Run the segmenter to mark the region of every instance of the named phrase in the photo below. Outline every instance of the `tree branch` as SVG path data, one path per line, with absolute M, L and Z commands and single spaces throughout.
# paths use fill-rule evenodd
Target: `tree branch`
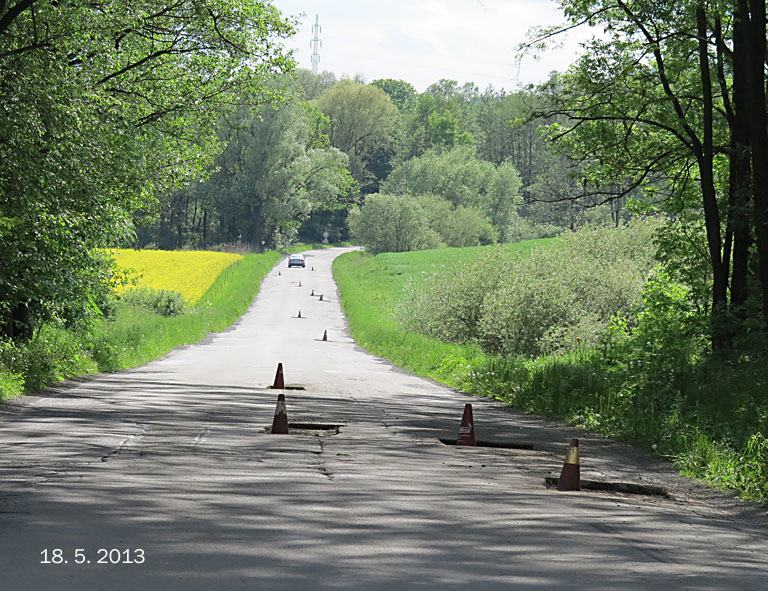
M 17 4 L 10 8 L 0 19 L 0 35 L 2 35 L 24 11 L 29 10 L 37 0 L 20 0 Z M 4 0 L 3 4 L 5 4 Z
M 630 9 L 623 0 L 617 0 L 618 4 L 629 18 L 633 21 L 651 46 L 658 70 L 658 76 L 665 94 L 671 101 L 679 122 L 683 129 L 690 138 L 690 142 L 685 143 L 701 156 L 702 148 L 701 142 L 697 135 L 687 122 L 686 115 L 677 96 L 675 95 L 666 72 L 666 67 L 658 41 L 650 32 L 644 24 Z
M 212 19 L 215 31 L 219 38 L 223 41 L 228 45 L 232 47 L 236 50 L 242 53 L 247 55 L 248 53 L 246 50 L 230 40 L 221 32 L 218 26 L 218 16 L 208 7 L 208 12 Z

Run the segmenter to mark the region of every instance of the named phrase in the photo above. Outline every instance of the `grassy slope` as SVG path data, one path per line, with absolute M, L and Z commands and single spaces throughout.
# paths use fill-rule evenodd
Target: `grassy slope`
M 197 342 L 212 332 L 222 331 L 232 324 L 245 312 L 256 295 L 266 274 L 275 265 L 282 255 L 273 251 L 267 253 L 247 255 L 225 269 L 193 308 L 181 316 L 163 317 L 146 309 L 118 302 L 115 315 L 108 320 L 99 321 L 90 330 L 77 332 L 51 325 L 44 325 L 33 340 L 20 346 L 0 345 L 0 400 L 37 390 L 68 378 L 96 373 L 100 371 L 115 371 L 141 365 L 166 354 L 176 347 Z
M 101 371 L 111 371 L 137 366 L 167 354 L 175 347 L 195 343 L 210 333 L 223 330 L 235 322 L 246 310 L 258 292 L 263 279 L 280 258 L 280 253 L 271 251 L 266 253 L 247 255 L 224 269 L 204 295 L 190 311 L 178 317 L 163 317 L 145 309 L 128 306 L 120 306 L 114 319 L 101 323 L 96 332 L 93 345 L 94 356 Z
M 333 262 L 334 277 L 339 287 L 342 306 L 349 322 L 351 332 L 358 344 L 375 354 L 385 357 L 397 365 L 419 374 L 458 388 L 463 386 L 471 366 L 480 361 L 484 356 L 478 346 L 445 343 L 419 334 L 403 331 L 396 321 L 396 309 L 402 300 L 404 286 L 414 276 L 446 270 L 453 266 L 479 257 L 492 256 L 498 248 L 522 253 L 551 242 L 547 239 L 526 241 L 501 247 L 448 248 L 402 253 L 385 253 L 373 257 L 357 252 L 344 255 Z

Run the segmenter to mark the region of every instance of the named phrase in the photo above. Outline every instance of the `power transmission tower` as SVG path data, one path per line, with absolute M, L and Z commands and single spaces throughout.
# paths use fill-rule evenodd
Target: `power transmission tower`
M 316 13 L 316 21 L 312 28 L 313 39 L 310 44 L 312 51 L 311 61 L 313 73 L 317 74 L 319 70 L 320 60 L 320 49 L 322 46 L 322 42 L 320 38 L 321 28 L 319 24 L 319 17 Z

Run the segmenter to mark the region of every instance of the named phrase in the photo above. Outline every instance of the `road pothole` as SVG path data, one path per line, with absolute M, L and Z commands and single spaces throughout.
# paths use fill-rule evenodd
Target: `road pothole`
M 620 493 L 637 495 L 652 496 L 669 497 L 669 492 L 664 488 L 659 486 L 633 483 L 623 482 L 585 480 L 581 479 L 580 484 L 582 490 Z M 557 486 L 559 478 L 552 476 L 547 476 L 545 479 L 545 487 L 552 488 Z
M 534 446 L 531 444 L 523 442 L 505 441 L 495 441 L 477 440 L 475 447 L 491 448 L 517 450 L 533 450 Z M 445 445 L 456 446 L 458 440 L 449 438 L 439 438 L 439 441 Z M 473 446 L 465 446 L 469 448 Z
M 341 424 L 299 422 L 289 422 L 288 427 L 289 435 L 307 435 L 319 437 L 326 437 L 335 435 L 339 433 L 342 426 Z M 258 428 L 258 431 L 264 433 L 271 433 L 271 425 Z

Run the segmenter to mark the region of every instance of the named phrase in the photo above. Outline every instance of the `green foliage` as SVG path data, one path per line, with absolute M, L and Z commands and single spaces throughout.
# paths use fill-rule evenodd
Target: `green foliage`
M 767 179 L 762 163 L 768 150 L 764 108 L 752 109 L 748 105 L 765 104 L 765 70 L 748 66 L 751 55 L 765 45 L 766 29 L 764 3 L 681 2 L 661 3 L 565 0 L 561 4 L 571 25 L 587 20 L 605 33 L 592 39 L 566 74 L 551 81 L 546 88 L 550 101 L 548 112 L 559 117 L 550 126 L 550 135 L 570 157 L 581 163 L 586 195 L 643 195 L 644 201 L 666 212 L 675 221 L 662 236 L 660 256 L 668 271 L 690 288 L 689 297 L 710 316 L 709 335 L 713 348 L 725 354 L 728 349 L 767 345 L 768 310 L 768 237 L 765 233 Z
M 431 148 L 444 149 L 449 149 L 457 146 L 466 145 L 473 146 L 473 138 L 471 134 L 462 128 L 458 118 L 452 111 L 434 111 L 429 113 L 424 131 L 426 145 Z
M 496 243 L 496 233 L 489 220 L 478 208 L 470 206 L 453 207 L 449 201 L 433 195 L 424 195 L 417 197 L 375 194 L 368 196 L 364 205 L 351 210 L 349 217 L 349 226 L 352 239 L 363 245 L 373 253 L 417 250 L 447 245 L 453 247 L 471 246 Z
M 23 388 L 28 391 L 37 390 L 71 376 L 90 374 L 97 372 L 97 365 L 83 346 L 83 334 L 46 323 L 30 340 L 23 343 L 8 344 L 0 348 L 0 374 L 11 375 L 13 379 L 11 386 L 16 388 L 7 394 L 12 395 L 20 393 L 18 386 L 23 382 Z
M 632 318 L 640 308 L 642 287 L 654 262 L 653 233 L 660 225 L 651 219 L 617 229 L 595 228 L 564 235 L 553 247 L 536 251 L 525 257 L 507 256 L 500 250 L 483 262 L 455 268 L 451 273 L 440 274 L 412 285 L 404 318 L 410 328 L 447 341 L 479 343 L 485 350 L 496 354 L 533 356 L 597 344 L 614 314 Z
M 470 130 L 471 124 L 471 117 L 469 109 L 470 102 L 476 97 L 477 89 L 472 85 L 459 86 L 457 82 L 450 80 L 441 80 L 430 87 L 416 98 L 415 104 L 407 124 L 407 139 L 406 154 L 409 159 L 430 150 L 441 151 L 464 145 L 473 146 L 475 140 Z
M 337 77 L 332 73 L 327 71 L 315 74 L 310 70 L 299 68 L 296 72 L 297 81 L 300 89 L 302 98 L 306 100 L 311 101 L 317 98 L 332 86 L 338 82 Z
M 219 158 L 217 172 L 206 182 L 188 187 L 174 201 L 185 209 L 180 213 L 188 220 L 190 202 L 200 202 L 208 211 L 208 241 L 229 242 L 243 241 L 258 250 L 288 244 L 296 237 L 300 224 L 314 212 L 333 210 L 347 206 L 354 188 L 354 182 L 348 171 L 348 159 L 341 151 L 328 145 L 329 119 L 314 106 L 295 100 L 282 105 L 265 107 L 259 113 L 242 109 L 226 123 L 222 132 L 227 147 Z M 176 223 L 158 227 L 161 236 L 176 238 Z M 174 242 L 163 246 L 182 246 Z
M 372 253 L 389 252 L 398 252 L 428 248 L 439 245 L 439 238 L 428 225 L 421 208 L 412 198 L 392 195 L 376 194 L 367 196 L 365 206 L 353 209 L 350 213 L 349 220 L 350 232 L 352 239 L 363 245 Z
M 420 332 L 443 341 L 457 343 L 480 342 L 479 326 L 483 315 L 483 305 L 487 295 L 497 290 L 504 275 L 509 272 L 518 253 L 499 248 L 485 250 L 483 257 L 469 260 L 460 265 L 452 265 L 450 269 L 420 275 L 414 274 L 414 279 L 405 287 L 407 295 L 399 311 L 399 319 L 406 328 L 413 332 Z
M 377 355 L 381 355 L 402 367 L 456 386 L 462 381 L 470 366 L 482 355 L 476 346 L 440 342 L 435 339 L 413 332 L 404 331 L 395 318 L 398 309 L 402 304 L 402 291 L 411 274 L 431 271 L 449 266 L 453 260 L 480 260 L 492 246 L 464 249 L 440 249 L 398 254 L 381 254 L 374 257 L 360 253 L 350 253 L 335 259 L 333 267 L 334 278 L 339 287 L 342 306 L 356 343 Z
M 24 385 L 24 376 L 19 370 L 13 371 L 9 368 L 14 367 L 18 368 L 20 364 L 17 359 L 18 354 L 15 343 L 5 340 L 0 340 L 0 401 L 9 398 L 17 396 L 23 393 Z
M 736 489 L 747 498 L 768 500 L 765 465 L 765 434 L 768 430 L 768 403 L 762 394 L 768 386 L 768 373 L 765 357 L 746 357 L 724 361 L 709 353 L 706 338 L 690 324 L 685 291 L 662 274 L 652 280 L 644 292 L 644 308 L 633 328 L 620 320 L 612 326 L 609 335 L 599 348 L 581 348 L 565 354 L 528 359 L 517 357 L 490 357 L 476 367 L 472 379 L 478 393 L 499 398 L 532 413 L 564 418 L 581 427 L 633 442 L 672 459 L 685 474 L 706 480 L 719 487 Z
M 478 208 L 470 206 L 460 206 L 455 209 L 450 210 L 449 214 L 431 224 L 440 236 L 445 244 L 450 247 L 461 247 L 495 243 L 497 234 L 491 223 Z
M 219 149 L 214 127 L 220 113 L 230 109 L 246 95 L 270 100 L 276 95 L 263 84 L 268 72 L 288 72 L 294 63 L 276 40 L 290 34 L 294 29 L 269 2 L 226 0 L 194 2 L 186 0 L 169 5 L 153 0 L 113 2 L 98 6 L 85 2 L 19 2 L 0 19 L 0 84 L 6 108 L 0 112 L 0 248 L 3 255 L 3 271 L 0 277 L 0 333 L 20 341 L 30 336 L 34 325 L 62 318 L 73 323 L 93 309 L 105 273 L 95 248 L 130 238 L 130 214 L 148 204 L 154 195 L 200 174 Z
M 676 463 L 685 475 L 704 479 L 720 488 L 740 491 L 744 498 L 764 501 L 768 500 L 768 439 L 761 433 L 756 433 L 749 438 L 741 449 L 734 449 L 724 443 L 713 441 L 703 433 L 696 433 L 686 450 L 677 456 Z
M 348 156 L 352 174 L 358 182 L 364 188 L 372 183 L 378 184 L 379 179 L 372 172 L 371 165 L 373 157 L 382 146 L 393 141 L 393 135 L 398 118 L 398 111 L 388 94 L 376 86 L 363 84 L 349 80 L 344 80 L 325 91 L 317 100 L 317 105 L 331 120 L 331 143 Z
M 4 372 L 0 372 L 0 400 L 12 398 L 20 395 L 23 393 L 24 385 L 24 380 L 22 375 L 17 373 Z
M 378 79 L 371 82 L 371 85 L 379 88 L 386 93 L 397 107 L 401 111 L 410 106 L 416 96 L 416 92 L 413 86 L 409 83 L 403 80 L 391 79 Z
M 461 147 L 441 153 L 432 151 L 407 161 L 396 167 L 383 185 L 384 192 L 402 195 L 436 195 L 450 201 L 454 207 L 472 207 L 482 212 L 491 222 L 500 240 L 505 241 L 513 239 L 518 222 L 517 209 L 519 202 L 520 179 L 513 166 L 507 162 L 499 166 L 479 160 L 476 156 L 473 148 Z
M 160 290 L 148 288 L 137 288 L 126 291 L 121 297 L 122 301 L 131 305 L 141 307 L 154 312 L 162 316 L 177 316 L 183 314 L 187 308 L 186 303 L 182 295 L 176 291 L 166 290 Z
M 442 243 L 450 247 L 464 247 L 495 243 L 498 235 L 489 220 L 481 210 L 472 206 L 465 206 L 453 207 L 449 201 L 434 195 L 421 195 L 416 198 L 416 202 L 421 209 L 427 224 L 439 237 Z
M 373 256 L 351 252 L 336 259 L 333 266 L 334 277 L 339 287 L 342 306 L 356 342 L 375 354 L 383 356 L 402 367 L 456 387 L 465 387 L 471 369 L 482 362 L 483 354 L 477 345 L 448 343 L 405 329 L 397 320 L 405 301 L 411 296 L 407 288 L 413 281 L 413 277 L 429 273 L 449 272 L 456 265 L 481 264 L 501 251 L 505 253 L 523 253 L 552 243 L 546 240 L 533 240 L 504 246 L 484 246 L 469 248 L 445 248 L 395 254 L 386 253 Z

